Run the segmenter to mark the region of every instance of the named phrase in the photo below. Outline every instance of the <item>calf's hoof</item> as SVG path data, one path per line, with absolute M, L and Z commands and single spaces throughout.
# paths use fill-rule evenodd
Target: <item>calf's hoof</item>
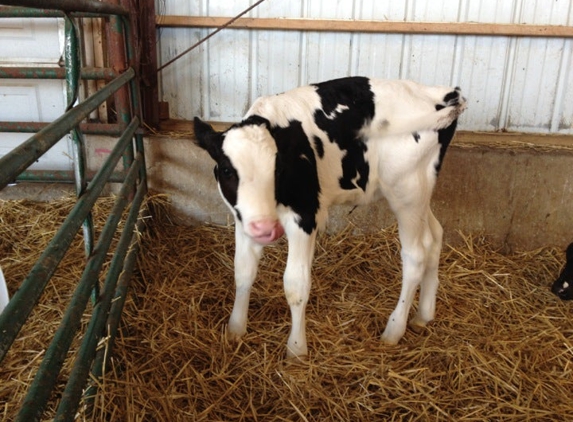
M 394 346 L 398 344 L 399 340 L 400 339 L 396 339 L 392 338 L 382 335 L 381 339 L 382 343 L 388 346 Z
M 247 330 L 239 327 L 234 327 L 230 322 L 227 326 L 226 332 L 226 336 L 227 340 L 233 342 L 237 342 L 245 335 L 246 331 Z
M 409 321 L 409 326 L 414 332 L 419 333 L 423 332 L 426 328 L 429 321 L 427 321 L 423 319 L 416 315 L 416 316 Z
M 381 338 L 382 343 L 389 346 L 393 346 L 397 345 L 399 341 L 402 337 L 402 335 L 397 335 L 393 333 L 389 333 L 387 328 L 382 335 Z
M 292 344 L 294 345 L 287 344 L 287 352 L 286 354 L 288 359 L 296 358 L 301 359 L 305 358 L 308 354 L 308 349 L 306 344 L 302 345 Z
M 382 342 L 387 345 L 397 345 L 398 343 L 405 333 L 406 329 L 406 322 L 408 321 L 403 321 L 392 315 L 391 315 L 389 319 L 385 329 L 381 337 Z

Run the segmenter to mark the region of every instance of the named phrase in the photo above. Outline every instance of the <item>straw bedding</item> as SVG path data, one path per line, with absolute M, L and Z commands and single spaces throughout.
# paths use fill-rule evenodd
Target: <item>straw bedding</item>
M 461 246 L 443 248 L 436 321 L 420 333 L 409 330 L 398 346 L 385 346 L 379 341 L 384 325 L 398 298 L 400 286 L 399 246 L 395 226 L 374 234 L 356 234 L 352 227 L 335 235 L 320 235 L 313 270 L 313 287 L 307 313 L 308 358 L 300 362 L 284 359 L 290 318 L 280 282 L 286 259 L 286 241 L 266 248 L 252 296 L 247 335 L 238 344 L 225 341 L 225 327 L 233 302 L 233 233 L 231 227 L 182 227 L 171 224 L 163 202 L 155 201 L 150 225 L 142 238 L 143 252 L 126 307 L 121 334 L 116 343 L 106 377 L 101 384 L 93 420 L 128 421 L 387 421 L 400 420 L 443 421 L 568 420 L 573 413 L 573 342 L 572 303 L 560 302 L 547 288 L 562 266 L 564 252 L 554 247 L 505 255 L 495 250 L 484 236 L 462 236 Z M 17 367 L 5 362 L 0 365 L 2 380 L 11 379 L 0 387 L 0 401 L 16 402 L 22 386 L 29 382 L 33 356 L 28 356 L 29 365 L 8 373 L 5 368 Z M 71 288 L 58 285 L 45 296 L 66 294 Z M 5 421 L 11 404 L 0 406 Z M 33 348 L 23 349 L 10 355 L 28 353 Z M 0 263 L 6 272 L 6 260 L 2 255 Z M 38 343 L 34 350 L 38 355 L 42 346 Z
M 28 321 L 21 330 L 12 347 L 0 365 L 0 421 L 11 421 L 19 409 L 46 349 L 58 327 L 65 309 L 71 298 L 76 284 L 80 278 L 84 267 L 85 255 L 82 236 L 78 233 L 39 302 L 32 312 Z M 0 264 L 6 279 L 10 296 L 14 294 L 75 204 L 75 198 L 66 197 L 49 203 L 24 200 L 16 201 L 0 200 Z M 94 207 L 94 226 L 96 234 L 101 230 L 113 205 L 114 197 L 99 198 Z M 56 400 L 61 392 L 73 363 L 72 359 L 67 359 L 45 416 L 47 417 L 55 411 Z M 87 325 L 91 311 L 91 303 L 89 303 L 81 322 L 83 331 Z M 72 350 L 76 350 L 81 339 L 77 335 L 72 344 Z

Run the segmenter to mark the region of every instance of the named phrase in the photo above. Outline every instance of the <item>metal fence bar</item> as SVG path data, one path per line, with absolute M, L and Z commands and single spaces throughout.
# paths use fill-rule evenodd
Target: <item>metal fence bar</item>
M 96 0 L 2 0 L 2 4 L 12 6 L 41 9 L 52 9 L 67 12 L 78 12 L 113 15 L 128 15 L 129 13 L 126 9 L 120 6 L 105 2 L 101 2 Z
M 141 152 L 145 151 L 144 150 L 144 142 L 143 135 L 136 133 L 135 141 L 136 151 Z M 147 180 L 146 166 L 145 161 L 145 156 L 143 156 L 144 164 L 141 168 L 141 172 L 140 177 L 143 180 Z
M 75 235 L 103 189 L 106 181 L 112 173 L 122 155 L 125 148 L 131 141 L 140 120 L 135 116 L 123 135 L 118 141 L 112 152 L 87 188 L 85 194 L 80 198 L 30 272 L 28 276 L 0 315 L 0 361 L 1 362 L 43 291 L 71 243 Z
M 134 238 L 131 243 L 130 250 L 124 265 L 124 270 L 121 275 L 114 296 L 106 323 L 106 327 L 108 327 L 108 335 L 107 344 L 99 349 L 96 354 L 92 368 L 92 381 L 86 390 L 84 397 L 86 401 L 87 414 L 91 413 L 98 388 L 99 382 L 104 372 L 112 352 L 123 309 L 127 295 L 140 246 L 139 242 Z M 142 219 L 137 221 L 136 229 L 137 233 L 143 231 L 144 227 L 144 223 Z
M 80 43 L 78 30 L 72 19 L 67 16 L 65 18 L 65 49 L 64 47 L 67 104 L 67 110 L 71 109 L 77 100 L 79 87 L 81 62 L 79 44 Z M 86 169 L 87 165 L 86 161 L 85 146 L 83 135 L 76 126 L 71 130 L 72 146 L 72 151 L 74 166 L 74 176 L 77 198 L 82 195 L 87 185 L 86 174 Z M 90 256 L 93 250 L 94 238 L 93 220 L 91 210 L 86 217 L 82 226 L 84 237 L 84 246 L 86 257 Z M 99 286 L 97 282 L 94 286 L 95 295 L 99 290 Z
M 74 177 L 76 192 L 78 198 L 83 194 L 87 186 L 85 148 L 85 144 L 83 136 L 77 128 L 74 128 L 71 133 L 72 135 L 72 151 L 75 165 L 74 166 Z M 86 257 L 90 256 L 93 250 L 94 237 L 93 220 L 92 214 L 90 210 L 82 226 L 84 237 L 84 246 Z M 94 286 L 96 293 L 98 292 L 99 285 Z
M 82 315 L 85 309 L 92 290 L 96 284 L 118 225 L 121 219 L 123 211 L 127 206 L 140 170 L 141 159 L 131 167 L 117 199 L 100 236 L 93 254 L 88 261 L 68 307 L 48 349 L 24 400 L 15 422 L 26 422 L 39 419 L 43 412 L 57 381 L 57 378 L 70 347 L 75 334 L 80 327 Z M 93 326 L 98 314 L 97 310 L 106 306 L 107 298 L 104 291 L 104 297 L 99 298 L 98 306 L 94 309 L 90 323 L 85 335 L 83 344 L 88 339 L 97 342 L 101 336 L 102 330 L 94 331 Z M 70 379 L 77 383 L 83 378 L 84 384 L 87 374 L 73 373 Z M 130 240 L 133 233 L 127 226 L 122 234 L 122 238 L 128 235 Z M 86 356 L 77 355 L 74 368 L 78 367 L 78 361 L 82 361 Z M 118 245 L 116 255 L 122 246 L 125 250 L 130 242 L 125 245 Z M 136 217 L 139 208 L 135 208 Z M 105 323 L 104 317 L 98 317 Z
M 67 106 L 66 111 L 72 108 L 78 96 L 80 69 L 81 69 L 79 43 L 79 36 L 77 28 L 72 19 L 67 15 L 64 20 L 65 22 L 65 35 L 64 52 L 65 68 L 66 90 Z
M 25 142 L 0 159 L 0 191 L 16 177 L 21 180 L 75 181 L 78 200 L 22 284 L 0 316 L 0 362 L 2 361 L 73 241 L 80 226 L 84 223 L 84 238 L 88 259 L 63 318 L 48 348 L 21 407 L 16 422 L 26 422 L 40 420 L 55 387 L 62 367 L 81 322 L 90 295 L 99 284 L 99 278 L 105 261 L 110 264 L 101 294 L 97 293 L 92 314 L 77 354 L 54 420 L 74 420 L 89 372 L 98 377 L 103 373 L 106 354 L 97 351 L 98 343 L 105 334 L 109 350 L 113 345 L 139 248 L 138 237 L 134 233 L 144 227 L 138 216 L 147 191 L 143 133 L 139 128 L 141 108 L 135 72 L 137 57 L 127 8 L 110 2 L 92 0 L 0 0 L 0 3 L 19 7 L 0 7 L 0 17 L 65 17 L 65 68 L 0 68 L 0 78 L 20 78 L 67 79 L 68 112 L 50 124 L 34 122 L 0 122 L 0 132 L 37 132 Z M 109 15 L 111 68 L 82 68 L 78 53 L 79 39 L 70 17 L 100 17 Z M 74 177 L 70 171 L 24 171 L 71 130 L 73 139 Z M 93 133 L 119 136 L 117 143 L 99 171 L 94 175 L 86 171 L 83 133 Z M 89 219 L 93 207 L 107 182 L 123 182 L 120 192 L 97 243 L 93 248 L 93 227 Z M 118 124 L 100 124 L 82 123 L 87 116 L 111 95 L 115 95 Z M 74 108 L 80 78 L 106 80 L 108 84 Z M 120 230 L 121 234 L 110 263 L 107 259 L 115 235 Z M 122 157 L 124 171 L 114 171 Z M 129 204 L 130 208 L 121 229 L 119 225 Z
M 0 6 L 0 17 L 13 18 L 60 18 L 64 17 L 65 13 L 59 10 L 41 9 L 22 7 L 4 6 Z M 86 12 L 78 12 L 68 11 L 69 16 L 74 17 L 78 17 L 95 18 L 102 17 L 102 14 Z M 4 0 L 1 1 L 4 3 Z
M 75 183 L 73 171 L 61 170 L 29 170 L 22 173 L 17 177 L 16 182 L 22 182 L 47 183 Z M 123 183 L 125 176 L 125 172 L 114 171 L 107 182 L 114 183 Z M 95 177 L 95 171 L 86 171 L 86 178 L 89 182 Z
M 134 70 L 130 67 L 126 72 L 109 83 L 103 88 L 75 107 L 10 152 L 2 157 L 0 157 L 0 189 L 2 189 L 14 180 L 15 176 L 23 171 L 27 168 L 53 146 L 76 125 L 77 125 L 105 100 L 108 96 L 114 92 L 135 76 Z
M 0 67 L 0 79 L 65 79 L 65 69 L 58 67 Z M 84 80 L 104 80 L 108 81 L 117 77 L 119 73 L 110 68 L 83 67 L 80 71 L 80 77 Z
M 79 350 L 69 379 L 63 394 L 54 420 L 72 420 L 75 414 L 96 352 L 99 341 L 105 332 L 105 324 L 112 300 L 117 287 L 119 277 L 124 266 L 124 262 L 133 238 L 135 225 L 137 221 L 139 208 L 143 201 L 146 191 L 145 184 L 139 184 L 134 199 L 115 253 L 110 265 L 99 301 L 93 311 L 92 317 Z M 132 167 L 138 173 L 143 163 L 143 156 L 138 154 Z M 127 204 L 130 187 L 123 194 L 122 201 Z
M 36 133 L 48 126 L 51 123 L 43 122 L 0 122 L 0 132 Z M 122 132 L 123 128 L 116 124 L 90 123 L 81 123 L 79 126 L 80 130 L 85 134 L 119 136 Z
M 79 32 L 74 22 L 70 17 L 66 15 L 65 20 L 65 49 L 64 47 L 67 104 L 66 111 L 72 108 L 78 98 L 81 65 L 80 44 Z M 87 186 L 86 171 L 87 164 L 86 159 L 84 137 L 77 126 L 71 130 L 74 179 L 75 180 L 76 194 L 78 198 L 82 196 Z M 82 225 L 85 256 L 90 257 L 94 247 L 94 232 L 92 211 L 89 211 Z M 93 293 L 94 301 L 99 292 L 99 283 L 96 281 L 93 286 Z

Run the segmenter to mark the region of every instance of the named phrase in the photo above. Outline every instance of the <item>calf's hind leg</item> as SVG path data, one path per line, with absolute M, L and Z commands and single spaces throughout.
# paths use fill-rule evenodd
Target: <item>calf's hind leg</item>
M 431 183 L 425 183 L 417 177 L 413 177 L 393 186 L 397 189 L 387 197 L 398 221 L 402 263 L 402 286 L 398 304 L 390 316 L 381 340 L 388 344 L 397 344 L 404 334 L 407 326 L 409 313 L 417 289 L 422 283 L 421 308 L 417 315 L 411 322 L 416 325 L 425 325 L 433 316 L 435 305 L 435 294 L 437 287 L 437 259 L 439 259 L 439 246 L 436 241 L 441 239 L 441 228 L 431 213 L 429 205 L 431 192 Z
M 425 327 L 427 323 L 433 320 L 435 315 L 436 297 L 439 284 L 438 272 L 442 243 L 443 231 L 442 227 L 431 211 L 432 210 L 428 210 L 428 236 L 423 241 L 427 254 L 425 271 L 420 286 L 420 294 L 418 310 L 414 318 L 410 321 L 410 325 L 414 328 L 419 327 Z

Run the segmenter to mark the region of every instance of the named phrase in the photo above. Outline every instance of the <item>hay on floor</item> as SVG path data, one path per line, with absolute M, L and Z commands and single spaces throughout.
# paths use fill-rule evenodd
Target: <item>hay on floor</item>
M 101 387 L 96 418 L 133 421 L 231 421 L 235 420 L 312 421 L 447 420 L 465 421 L 502 420 L 564 420 L 573 413 L 573 334 L 571 303 L 564 303 L 551 294 L 548 287 L 562 265 L 563 252 L 553 247 L 505 256 L 493 249 L 483 237 L 465 236 L 463 248 L 444 247 L 436 319 L 422 334 L 409 330 L 398 346 L 384 346 L 379 340 L 386 321 L 397 300 L 400 287 L 399 245 L 394 227 L 374 235 L 353 236 L 351 228 L 335 236 L 320 236 L 313 271 L 313 287 L 307 313 L 309 356 L 305 362 L 284 360 L 290 317 L 281 285 L 286 256 L 286 241 L 266 248 L 252 296 L 247 334 L 239 344 L 225 341 L 225 327 L 234 299 L 233 262 L 234 241 L 232 228 L 209 226 L 186 228 L 172 225 L 159 214 L 146 235 L 132 302 L 127 307 L 123 337 L 118 340 L 112 367 Z
M 93 420 L 152 421 L 380 421 L 405 420 L 438 421 L 567 420 L 573 412 L 573 344 L 572 303 L 563 302 L 549 292 L 549 286 L 561 268 L 564 251 L 550 247 L 506 256 L 493 249 L 485 237 L 465 235 L 462 247 L 443 247 L 436 321 L 420 333 L 409 330 L 398 346 L 385 346 L 379 341 L 384 325 L 397 300 L 400 287 L 399 244 L 394 226 L 377 234 L 353 235 L 351 227 L 340 234 L 319 237 L 313 270 L 313 285 L 307 313 L 308 358 L 302 362 L 284 359 L 290 317 L 281 286 L 286 256 L 286 241 L 266 248 L 252 295 L 247 336 L 237 344 L 225 341 L 225 327 L 234 299 L 233 264 L 234 241 L 232 228 L 211 226 L 191 228 L 172 225 L 161 203 L 144 236 L 139 268 L 124 315 L 121 335 L 116 342 L 110 367 L 100 387 Z M 9 403 L 0 408 L 0 420 L 10 420 L 8 411 L 18 400 L 8 388 L 29 383 L 31 368 L 22 366 L 11 373 L 0 363 L 1 378 L 12 382 L 0 384 L 0 402 Z M 25 353 L 30 364 L 45 346 L 35 343 L 11 354 Z M 45 296 L 51 298 L 68 293 L 64 288 L 52 288 Z M 0 256 L 0 264 L 5 269 L 6 260 Z M 37 336 L 42 327 L 36 323 Z
M 69 249 L 33 311 L 0 366 L 0 422 L 13 420 L 19 409 L 48 346 L 59 325 L 84 269 L 86 260 L 81 229 L 74 239 Z M 14 294 L 69 213 L 77 201 L 74 197 L 64 197 L 50 202 L 35 202 L 27 200 L 0 200 L 0 264 L 6 279 L 10 297 Z M 94 206 L 94 231 L 97 239 L 113 206 L 115 197 L 101 197 Z M 55 412 L 58 400 L 73 364 L 73 359 L 68 358 L 65 362 L 55 390 L 42 420 L 49 420 Z M 74 338 L 69 356 L 74 356 L 93 310 L 90 301 L 82 318 L 79 334 Z

